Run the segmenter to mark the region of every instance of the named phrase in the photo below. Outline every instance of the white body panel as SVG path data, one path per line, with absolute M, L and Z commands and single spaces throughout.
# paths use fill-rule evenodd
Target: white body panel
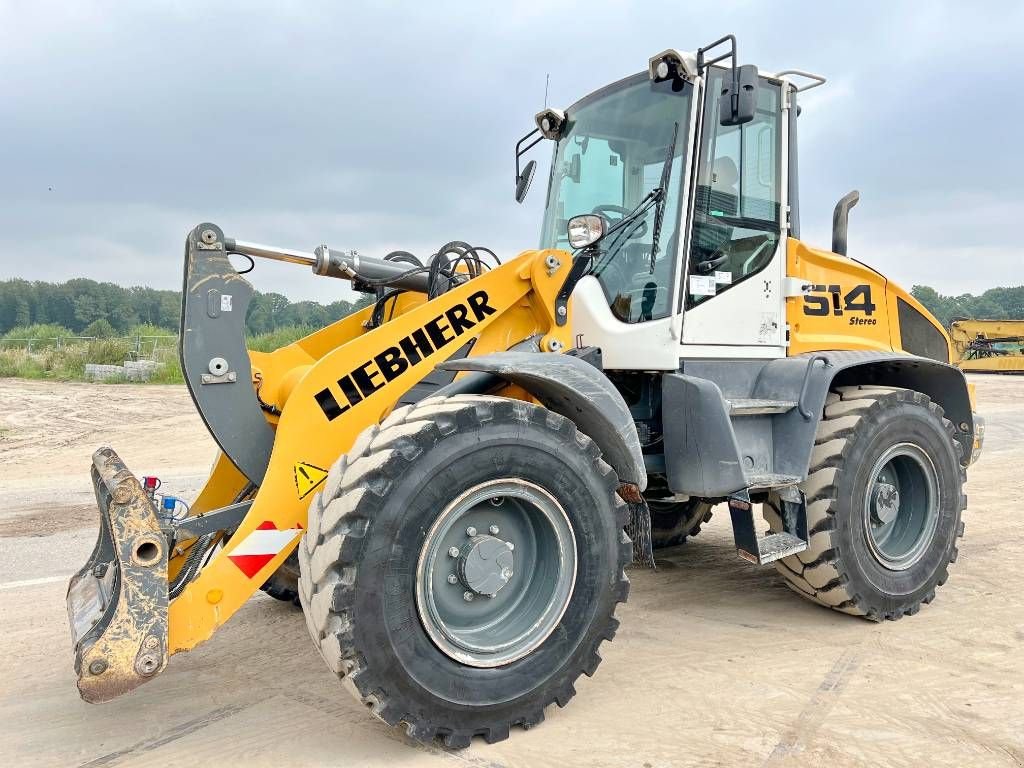
M 783 237 L 772 260 L 764 269 L 721 294 L 685 312 L 682 331 L 683 356 L 689 356 L 686 347 L 690 345 L 717 345 L 771 347 L 780 350 L 774 356 L 785 356 L 785 300 L 783 289 L 785 242 Z
M 614 316 L 608 306 L 608 300 L 597 278 L 589 275 L 582 278 L 573 291 L 571 302 L 573 330 L 577 347 L 592 346 L 600 347 L 602 354 L 602 365 L 609 370 L 678 370 L 680 354 L 678 335 L 672 333 L 673 316 L 642 323 L 623 323 Z

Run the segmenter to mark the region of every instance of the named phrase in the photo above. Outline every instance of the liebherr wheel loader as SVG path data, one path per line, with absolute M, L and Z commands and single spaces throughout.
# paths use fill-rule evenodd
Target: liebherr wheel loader
M 545 109 L 516 148 L 516 199 L 523 200 L 537 164 L 521 156 L 541 140 L 553 143 L 553 158 L 540 246 L 501 264 L 488 249 L 453 241 L 424 262 L 405 252 L 378 258 L 322 246 L 309 253 L 232 239 L 216 224 L 200 224 L 186 238 L 180 357 L 189 391 L 221 454 L 186 519 L 167 517 L 112 449 L 97 450 L 91 467 L 101 519 L 96 550 L 70 583 L 67 597 L 80 693 L 88 702 L 104 702 L 158 676 L 170 657 L 206 641 L 263 585 L 284 599 L 298 594 L 312 640 L 328 666 L 378 717 L 417 738 L 462 747 L 478 734 L 491 743 L 540 722 L 549 703 L 568 704 L 577 676 L 596 672 L 599 646 L 617 632 L 616 605 L 626 600 L 634 533 L 638 559 L 693 532 L 715 503 L 728 506 L 738 555 L 754 564 L 772 564 L 795 592 L 827 607 L 877 621 L 915 614 L 946 580 L 963 528 L 965 471 L 982 446 L 983 426 L 942 327 L 907 292 L 845 253 L 850 194 L 836 208 L 831 252 L 801 241 L 797 161 L 797 96 L 825 80 L 796 70 L 772 74 L 738 64 L 731 35 L 693 54 L 667 50 L 651 58 L 645 71 L 606 86 L 564 110 Z M 372 306 L 270 353 L 246 351 L 243 327 L 252 288 L 236 267 L 239 257 L 292 262 L 377 296 Z

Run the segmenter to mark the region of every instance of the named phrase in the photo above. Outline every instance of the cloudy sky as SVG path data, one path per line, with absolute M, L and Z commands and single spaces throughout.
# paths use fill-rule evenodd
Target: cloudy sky
M 379 255 L 397 247 L 425 255 L 446 241 L 461 238 L 510 256 L 537 243 L 550 148 L 543 144 L 535 189 L 524 207 L 513 202 L 513 143 L 531 128 L 550 72 L 550 104 L 566 106 L 598 86 L 645 68 L 649 56 L 671 46 L 691 51 L 729 31 L 738 35 L 740 59 L 769 71 L 797 68 L 823 73 L 830 82 L 802 100 L 800 164 L 804 240 L 828 247 L 833 203 L 850 188 L 860 189 L 863 200 L 851 216 L 850 253 L 907 285 L 927 283 L 946 293 L 977 292 L 996 285 L 1024 283 L 1024 142 L 1020 30 L 1024 28 L 1024 3 L 986 3 L 982 12 L 963 3 L 675 2 L 396 3 L 124 2 L 0 0 L 0 276 L 52 280 L 83 276 L 126 284 L 179 287 L 183 236 L 199 221 L 218 222 L 230 237 L 306 249 L 322 244 Z M 313 276 L 303 268 L 261 264 L 252 276 L 257 288 L 326 301 L 350 295 L 346 283 Z

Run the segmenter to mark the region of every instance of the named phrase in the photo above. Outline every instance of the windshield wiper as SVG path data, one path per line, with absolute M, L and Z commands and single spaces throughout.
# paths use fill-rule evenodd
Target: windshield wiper
M 660 193 L 657 200 L 652 235 L 652 244 L 650 256 L 650 272 L 654 273 L 656 259 L 659 247 L 659 241 L 664 215 L 665 202 L 668 195 L 668 187 L 671 176 L 672 163 L 676 147 L 679 123 L 675 122 L 663 166 L 659 186 Z

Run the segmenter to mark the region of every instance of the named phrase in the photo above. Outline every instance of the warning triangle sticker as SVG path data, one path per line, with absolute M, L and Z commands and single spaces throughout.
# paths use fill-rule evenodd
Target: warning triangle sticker
M 327 477 L 328 471 L 314 465 L 304 462 L 296 462 L 294 466 L 294 474 L 296 487 L 299 499 L 303 499 L 319 486 Z

